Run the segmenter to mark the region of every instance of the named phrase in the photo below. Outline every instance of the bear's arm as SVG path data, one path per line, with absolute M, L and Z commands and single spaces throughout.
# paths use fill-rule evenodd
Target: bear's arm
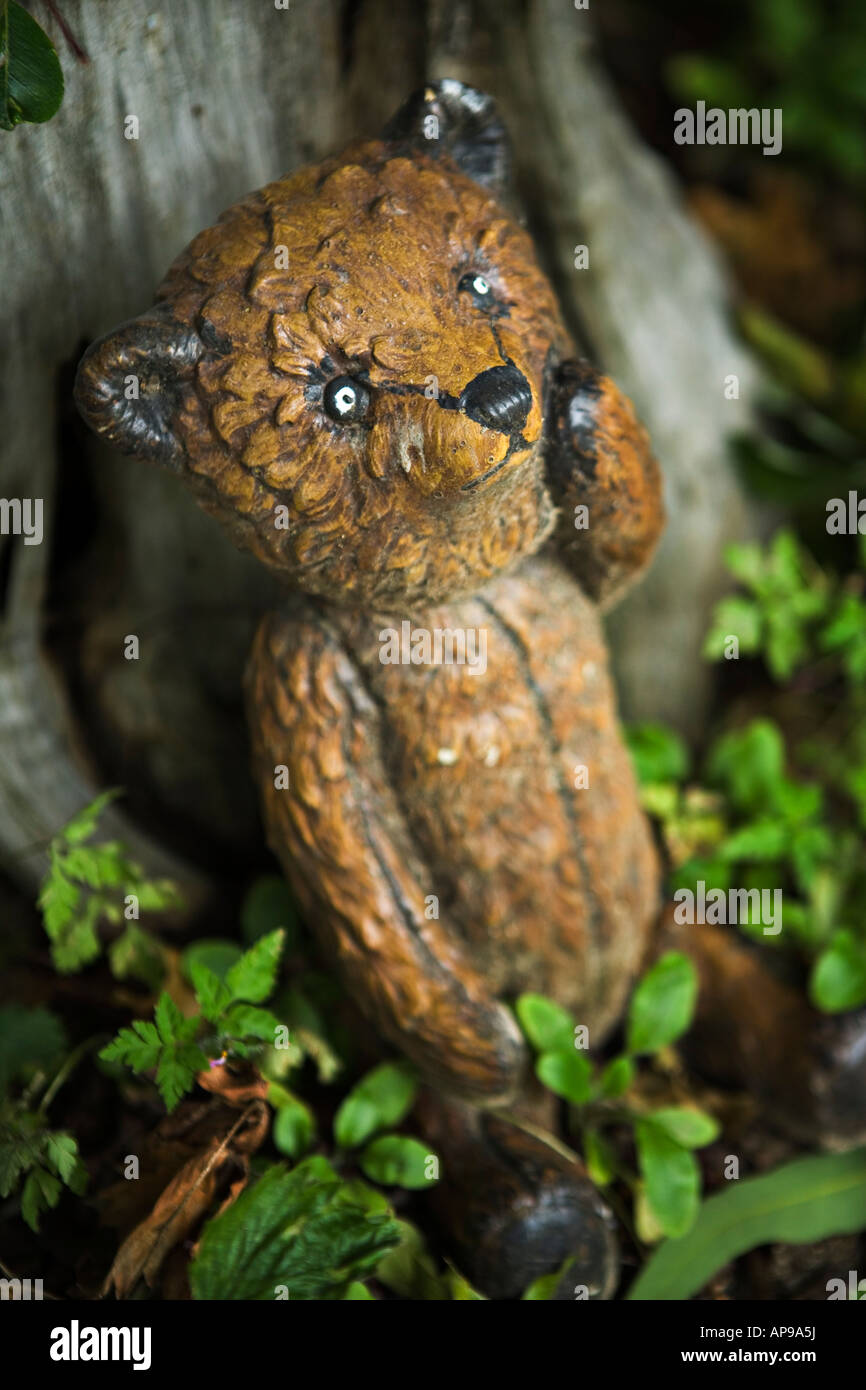
M 418 1066 L 425 1079 L 460 1097 L 488 1103 L 507 1099 L 517 1086 L 526 1054 L 521 1036 L 509 1013 L 492 996 L 442 921 L 425 918 L 425 901 L 433 892 L 428 872 L 411 841 L 382 763 L 380 717 L 341 641 L 309 609 L 302 619 L 275 614 L 265 619 L 258 632 L 247 676 L 248 713 L 270 844 L 304 908 L 307 921 L 340 972 L 345 987 L 374 1025 Z M 288 768 L 288 789 L 277 788 L 275 768 Z
M 553 538 L 560 555 L 590 597 L 609 607 L 648 563 L 664 524 L 660 473 L 645 429 L 637 420 L 631 403 L 611 380 L 583 361 L 569 360 L 560 364 L 550 388 L 546 465 L 549 488 L 561 515 Z

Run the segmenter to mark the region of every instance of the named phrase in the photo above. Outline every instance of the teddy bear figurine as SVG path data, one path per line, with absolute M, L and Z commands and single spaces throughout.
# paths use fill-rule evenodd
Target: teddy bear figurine
M 505 1000 L 532 990 L 564 1004 L 598 1045 L 619 1019 L 659 911 L 658 863 L 618 725 L 600 615 L 647 566 L 663 523 L 659 470 L 629 402 L 611 381 L 577 357 L 529 237 L 504 208 L 509 161 L 505 132 L 490 97 L 449 79 L 413 95 L 381 134 L 252 193 L 196 238 L 170 269 L 152 308 L 90 346 L 79 367 L 75 398 L 86 421 L 122 451 L 159 462 L 183 476 L 204 507 L 287 584 L 284 604 L 261 622 L 247 674 L 248 716 L 269 839 L 325 955 L 378 1033 L 414 1064 L 425 1082 L 451 1193 L 484 1187 L 497 1211 L 459 1221 L 465 1246 L 483 1249 L 490 1225 L 509 1225 L 480 1277 L 496 1296 L 515 1296 L 503 1264 L 523 1279 L 579 1245 L 595 1265 L 594 1297 L 610 1285 L 610 1242 L 602 1206 L 584 1176 L 530 1127 L 509 1127 L 502 1107 L 519 1107 L 527 1050 Z

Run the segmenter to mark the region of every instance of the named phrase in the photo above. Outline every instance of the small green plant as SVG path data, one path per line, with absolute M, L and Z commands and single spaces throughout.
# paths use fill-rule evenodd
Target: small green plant
M 692 1151 L 713 1141 L 720 1130 L 715 1120 L 695 1107 L 677 1106 L 648 1110 L 632 1094 L 640 1057 L 657 1054 L 681 1037 L 691 1024 L 697 995 L 697 978 L 691 962 L 680 953 L 671 952 L 661 957 L 636 986 L 628 1011 L 625 1051 L 599 1070 L 581 1047 L 582 1033 L 565 1009 L 537 994 L 523 994 L 516 1002 L 516 1012 L 524 1032 L 538 1055 L 535 1070 L 543 1084 L 574 1107 L 574 1117 L 588 1171 L 598 1185 L 605 1188 L 616 1179 L 626 1182 L 634 1193 L 638 1228 L 645 1239 L 682 1235 L 693 1224 L 699 1205 L 700 1173 Z M 632 1172 L 619 1158 L 609 1132 L 626 1126 L 632 1130 L 639 1173 Z
M 229 1058 L 247 1058 L 262 1052 L 265 1044 L 289 1046 L 288 1029 L 272 1012 L 258 1006 L 273 992 L 283 941 L 283 931 L 279 929 L 259 939 L 228 968 L 224 980 L 204 962 L 195 959 L 189 967 L 199 1013 L 186 1017 L 167 993 L 163 992 L 157 1002 L 153 1021 L 136 1020 L 131 1027 L 123 1029 L 99 1054 L 102 1061 L 125 1064 L 138 1074 L 156 1070 L 156 1082 L 168 1110 L 172 1110 L 184 1094 L 192 1089 L 197 1074 L 209 1066 L 224 1065 Z
M 727 597 L 718 603 L 703 652 L 712 661 L 731 654 L 728 649 L 732 638 L 736 639 L 739 654 L 761 656 L 774 680 L 784 684 L 805 667 L 816 668 L 823 688 L 834 678 L 845 682 L 847 697 L 862 693 L 866 682 L 866 603 L 863 596 L 866 579 L 861 569 L 845 578 L 821 567 L 790 530 L 779 530 L 765 549 L 755 544 L 727 546 L 725 553 L 726 563 L 746 593 Z
M 809 969 L 809 991 L 815 1005 L 828 1013 L 849 1009 L 866 1002 L 866 934 L 862 925 L 866 903 L 866 876 L 861 837 L 851 825 L 837 822 L 827 793 L 817 780 L 796 779 L 787 774 L 787 749 L 780 729 L 771 720 L 758 719 L 721 735 L 709 746 L 699 786 L 670 782 L 643 782 L 640 795 L 645 809 L 660 821 L 671 863 L 669 889 L 676 895 L 681 888 L 695 892 L 698 884 L 726 893 L 734 880 L 744 890 L 780 889 L 784 898 L 780 933 L 768 935 L 759 907 L 738 921 L 739 930 L 772 947 L 789 947 L 802 956 Z M 671 731 L 655 730 L 653 738 L 677 741 Z M 646 727 L 636 731 L 636 746 L 646 745 Z M 639 774 L 646 763 L 639 751 L 635 760 Z
M 814 650 L 815 635 L 821 622 L 832 625 L 840 600 L 830 580 L 789 530 L 780 530 L 765 551 L 757 544 L 730 545 L 724 553 L 729 569 L 747 592 L 722 599 L 716 608 L 713 623 L 705 641 L 704 654 L 713 661 L 724 657 L 731 637 L 735 637 L 742 655 L 763 654 L 769 671 L 777 681 L 786 682 Z
M 414 1070 L 405 1062 L 385 1062 L 372 1069 L 344 1097 L 334 1118 L 333 1133 L 337 1154 L 355 1159 L 362 1171 L 371 1181 L 387 1186 L 424 1189 L 438 1178 L 438 1158 L 415 1137 L 388 1132 L 405 1120 L 415 1102 L 418 1086 Z M 295 1160 L 308 1150 L 315 1136 L 314 1120 L 308 1106 L 279 1083 L 271 1082 L 268 1098 L 275 1107 L 274 1141 L 282 1153 Z
M 660 821 L 670 861 L 670 890 L 727 890 L 734 880 L 744 890 L 780 889 L 783 897 L 782 932 L 768 934 L 758 911 L 737 922 L 741 930 L 768 945 L 786 946 L 800 954 L 808 968 L 810 998 L 825 1012 L 846 1011 L 866 1003 L 866 860 L 861 833 L 866 823 L 866 604 L 862 571 L 843 578 L 819 566 L 791 532 L 780 531 L 767 546 L 733 546 L 726 552 L 733 572 L 746 592 L 720 601 L 704 652 L 713 659 L 742 654 L 761 657 L 772 680 L 795 693 L 798 717 L 813 730 L 790 747 L 776 721 L 762 716 L 723 732 L 710 743 L 695 781 L 688 751 L 674 731 L 653 725 L 636 726 L 627 732 L 645 809 Z M 792 776 L 792 765 L 807 775 Z
M 109 956 L 113 971 L 120 977 L 134 973 L 153 985 L 163 974 L 162 956 L 158 941 L 137 924 L 138 912 L 159 913 L 178 907 L 181 902 L 175 885 L 166 880 L 149 880 L 119 841 L 86 844 L 96 832 L 101 814 L 120 792 L 113 788 L 101 794 L 77 814 L 52 839 L 49 848 L 49 867 L 41 887 L 38 903 L 51 944 L 52 962 L 60 973 L 70 973 L 81 970 L 100 956 L 103 946 L 97 929 L 102 921 L 116 927 L 127 922 L 124 932 L 112 943 Z
M 383 1185 L 407 1188 L 426 1188 L 438 1178 L 438 1160 L 425 1144 L 410 1136 L 379 1132 L 401 1123 L 412 1109 L 417 1093 L 417 1082 L 413 1069 L 406 1063 L 384 1063 L 371 1070 L 348 1094 L 337 1111 L 334 1123 L 334 1139 L 341 1150 L 360 1150 L 358 1157 L 359 1166 L 368 1178 Z
M 41 1214 L 57 1205 L 64 1185 L 80 1195 L 86 1184 L 86 1172 L 79 1157 L 77 1142 L 70 1133 L 50 1128 L 47 1110 L 83 1051 L 79 1049 L 63 1060 L 68 1047 L 61 1022 L 45 1008 L 27 1009 L 11 1004 L 0 1009 L 0 1197 L 5 1198 L 18 1191 L 22 1218 L 37 1232 Z

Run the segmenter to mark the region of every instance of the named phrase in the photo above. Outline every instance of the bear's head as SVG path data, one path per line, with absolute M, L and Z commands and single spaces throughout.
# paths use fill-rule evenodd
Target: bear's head
M 79 366 L 75 398 L 87 422 L 125 452 L 157 460 L 183 474 L 206 509 L 221 518 L 234 537 L 297 587 L 335 602 L 382 607 L 467 593 L 542 544 L 555 516 L 542 473 L 545 382 L 568 345 L 551 288 L 536 262 L 530 239 L 500 204 L 508 164 L 506 136 L 489 97 L 447 80 L 411 98 L 376 141 L 354 144 L 340 155 L 272 184 L 236 205 L 196 238 L 170 269 L 153 308 L 92 345 Z

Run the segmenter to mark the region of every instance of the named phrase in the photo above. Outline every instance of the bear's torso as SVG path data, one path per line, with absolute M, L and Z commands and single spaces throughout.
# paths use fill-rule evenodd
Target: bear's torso
M 530 989 L 558 999 L 597 1035 L 614 1023 L 641 957 L 656 906 L 658 873 L 647 823 L 638 807 L 632 768 L 617 726 L 615 700 L 598 611 L 556 559 L 535 556 L 473 596 L 412 615 L 375 616 L 328 609 L 326 620 L 343 644 L 378 712 L 371 730 L 419 855 L 429 869 L 434 910 L 457 931 L 492 991 L 505 997 Z M 435 664 L 411 663 L 412 650 Z

